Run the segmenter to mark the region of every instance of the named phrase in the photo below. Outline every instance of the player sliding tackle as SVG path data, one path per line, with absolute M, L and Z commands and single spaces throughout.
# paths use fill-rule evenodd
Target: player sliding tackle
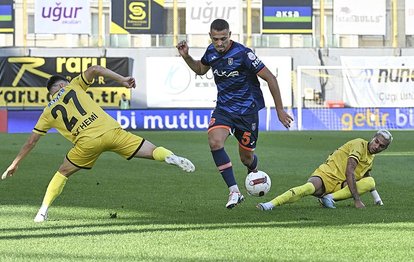
M 176 155 L 171 151 L 163 147 L 158 147 L 147 140 L 122 129 L 119 123 L 104 111 L 86 92 L 89 86 L 97 76 L 113 79 L 126 88 L 135 88 L 135 79 L 129 76 L 125 77 L 98 65 L 90 67 L 83 73 L 75 78 L 69 83 L 66 78 L 58 75 L 52 76 L 47 82 L 47 87 L 52 99 L 45 108 L 31 134 L 11 164 L 3 174 L 2 179 L 12 176 L 16 171 L 20 163 L 36 145 L 41 136 L 45 135 L 49 129 L 56 128 L 59 133 L 74 144 L 65 157 L 63 163 L 53 177 L 49 184 L 41 206 L 34 220 L 36 222 L 42 222 L 46 220 L 48 210 L 53 201 L 60 195 L 69 177 L 81 169 L 91 169 L 100 155 L 106 151 L 113 151 L 128 160 L 135 158 L 143 158 L 164 161 L 169 164 L 175 165 L 187 172 L 193 172 L 196 167 L 187 159 Z
M 360 195 L 370 191 L 374 199 L 374 203 L 378 205 L 383 205 L 382 201 L 378 193 L 375 188 L 375 181 L 370 175 L 375 155 L 387 149 L 393 138 L 390 132 L 386 130 L 379 130 L 369 142 L 363 139 L 359 138 L 349 141 L 332 153 L 325 162 L 318 167 L 304 185 L 292 188 L 268 202 L 264 203 L 259 203 L 256 207 L 262 210 L 271 210 L 276 206 L 297 201 L 303 197 L 310 195 L 318 197 L 320 202 L 324 207 L 331 208 L 335 208 L 335 201 L 353 198 L 355 207 L 364 209 L 365 205 L 361 200 Z

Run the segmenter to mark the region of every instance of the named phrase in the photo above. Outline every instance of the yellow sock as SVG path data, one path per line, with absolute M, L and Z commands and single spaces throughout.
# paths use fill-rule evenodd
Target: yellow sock
M 371 177 L 366 177 L 356 182 L 357 192 L 361 195 L 375 188 L 375 180 Z M 333 193 L 332 194 L 333 200 L 338 201 L 350 198 L 352 197 L 352 195 L 350 191 L 348 186 L 345 187 Z
M 64 176 L 59 172 L 56 172 L 49 184 L 44 197 L 42 205 L 48 207 L 52 204 L 55 199 L 61 194 L 68 178 Z
M 272 200 L 270 201 L 274 206 L 278 206 L 287 203 L 291 203 L 296 201 L 300 199 L 305 196 L 313 194 L 315 192 L 315 188 L 312 183 L 309 182 L 301 186 L 295 187 L 278 196 Z
M 154 149 L 153 154 L 153 158 L 156 160 L 160 161 L 164 161 L 166 157 L 172 154 L 173 154 L 173 152 L 163 147 L 158 147 Z

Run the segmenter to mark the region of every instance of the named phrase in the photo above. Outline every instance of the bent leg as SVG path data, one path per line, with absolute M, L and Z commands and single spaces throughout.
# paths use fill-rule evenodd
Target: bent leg
M 371 190 L 375 189 L 375 180 L 371 177 L 365 177 L 356 182 L 357 192 L 361 195 Z M 333 193 L 332 192 L 332 196 L 333 200 L 338 201 L 350 198 L 352 197 L 352 195 L 350 191 L 348 186 L 345 187 Z
M 239 154 L 241 162 L 247 167 L 247 173 L 256 172 L 257 172 L 258 168 L 258 160 L 257 155 L 254 154 L 254 151 L 250 150 L 248 150 L 240 146 L 239 147 Z

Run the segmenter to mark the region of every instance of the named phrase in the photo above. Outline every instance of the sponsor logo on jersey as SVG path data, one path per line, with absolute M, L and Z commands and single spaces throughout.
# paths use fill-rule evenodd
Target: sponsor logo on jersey
M 62 87 L 58 92 L 57 96 L 55 97 L 57 98 L 55 98 L 48 103 L 48 107 L 52 107 L 50 106 L 52 105 L 58 101 L 59 101 L 60 98 L 65 91 L 64 87 L 63 89 Z
M 239 76 L 239 72 L 237 71 L 232 71 L 227 73 L 227 71 L 223 71 L 219 72 L 216 68 L 213 72 L 213 74 L 218 76 L 221 77 L 225 77 L 229 78 L 230 77 L 234 77 Z

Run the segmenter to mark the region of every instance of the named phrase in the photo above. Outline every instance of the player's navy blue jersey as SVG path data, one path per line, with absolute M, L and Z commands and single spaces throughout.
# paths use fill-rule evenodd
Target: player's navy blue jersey
M 259 58 L 254 54 L 252 50 L 236 42 L 232 41 L 230 49 L 224 53 L 217 52 L 212 43 L 209 45 L 204 55 L 201 59 L 201 63 L 211 67 L 218 91 L 217 100 L 217 107 L 227 112 L 242 115 L 249 114 L 257 112 L 265 106 L 263 96 L 258 79 L 256 74 L 265 67 Z

